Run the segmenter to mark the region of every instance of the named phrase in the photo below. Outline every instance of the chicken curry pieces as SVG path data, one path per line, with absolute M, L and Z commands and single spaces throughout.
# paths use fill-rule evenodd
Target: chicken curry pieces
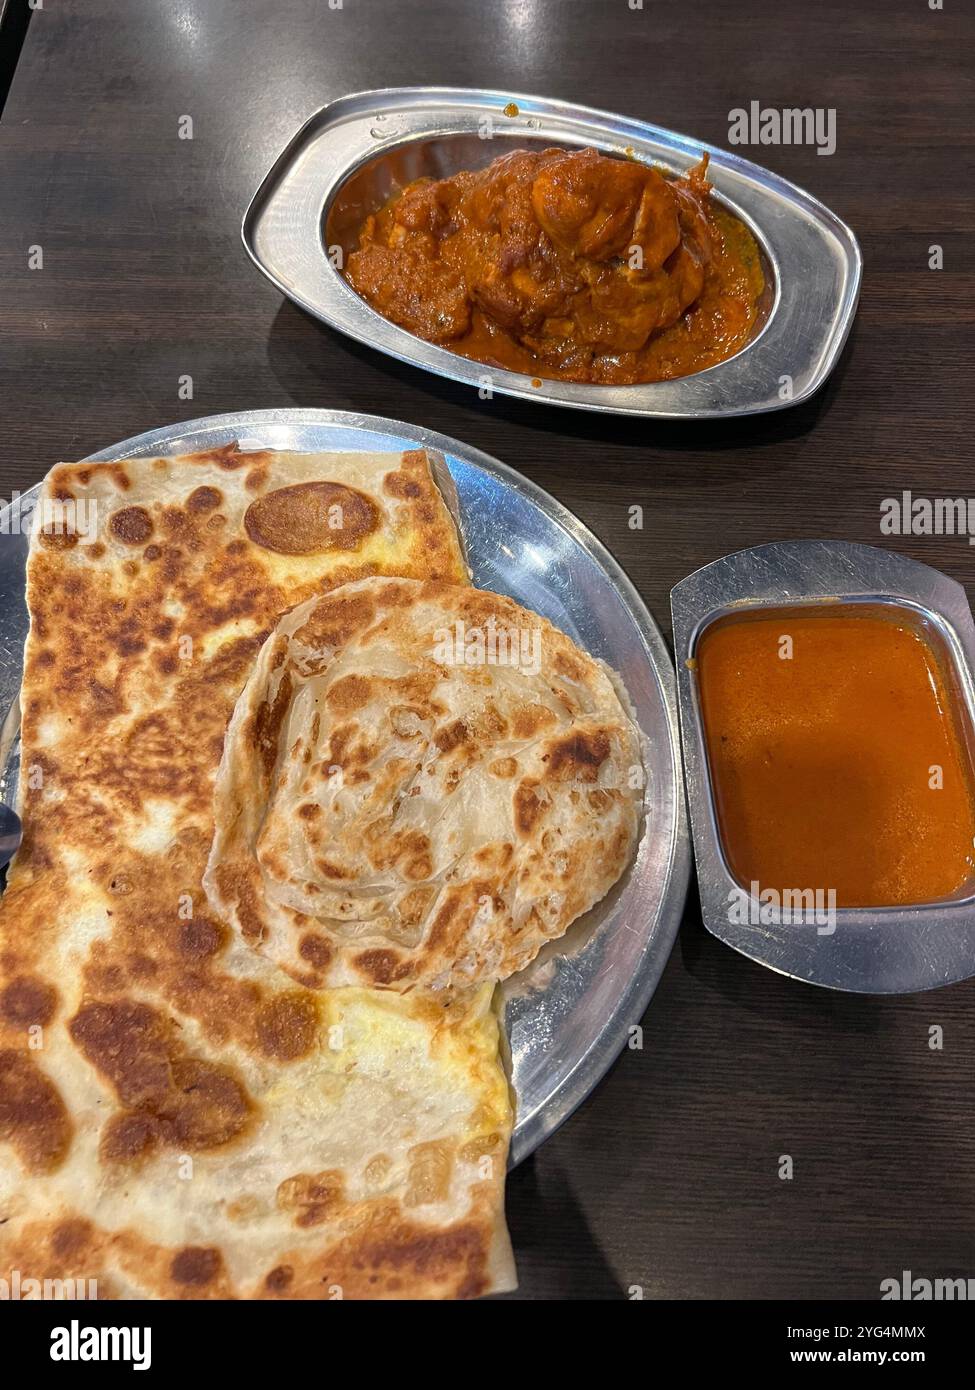
M 711 201 L 706 158 L 684 177 L 668 178 L 649 165 L 604 156 L 591 149 L 507 153 L 479 171 L 413 182 L 364 222 L 345 274 L 355 290 L 384 317 L 425 339 L 487 365 L 555 379 L 602 384 L 628 384 L 672 379 L 702 370 L 732 356 L 751 338 L 765 284 L 757 243 L 745 224 Z

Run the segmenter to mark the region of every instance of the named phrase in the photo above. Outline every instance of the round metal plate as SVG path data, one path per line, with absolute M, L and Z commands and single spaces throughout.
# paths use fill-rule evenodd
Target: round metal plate
M 90 456 L 89 462 L 194 452 L 236 441 L 243 447 L 304 451 L 400 450 L 421 445 L 443 453 L 458 491 L 466 549 L 475 585 L 505 593 L 545 617 L 621 674 L 647 741 L 648 811 L 636 859 L 623 881 L 558 943 L 552 943 L 532 966 L 504 985 L 504 1017 L 517 1110 L 510 1163 L 522 1161 L 570 1115 L 607 1071 L 650 1001 L 675 939 L 688 887 L 690 853 L 680 766 L 674 670 L 664 640 L 632 584 L 602 544 L 558 502 L 511 468 L 453 440 L 424 429 L 378 417 L 318 409 L 280 409 L 214 416 L 148 432 Z M 19 688 L 27 623 L 24 602 L 25 537 L 0 536 L 0 577 L 4 584 L 0 632 L 4 688 L 9 700 Z

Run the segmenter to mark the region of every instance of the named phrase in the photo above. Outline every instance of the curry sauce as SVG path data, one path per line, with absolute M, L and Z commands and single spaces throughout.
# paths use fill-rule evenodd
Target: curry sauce
M 936 902 L 955 895 L 972 880 L 975 831 L 972 776 L 944 663 L 909 615 L 865 604 L 722 619 L 705 629 L 696 651 L 698 688 L 720 837 L 731 873 L 743 886 L 777 890 L 834 889 L 837 907 L 879 907 Z
M 711 201 L 706 158 L 683 178 L 667 178 L 651 165 L 603 156 L 594 150 L 551 150 L 520 151 L 499 157 L 485 169 L 411 183 L 363 223 L 345 274 L 354 289 L 382 315 L 420 337 L 482 363 L 544 378 L 603 384 L 634 384 L 684 376 L 729 358 L 750 341 L 765 285 L 758 245 L 747 226 Z

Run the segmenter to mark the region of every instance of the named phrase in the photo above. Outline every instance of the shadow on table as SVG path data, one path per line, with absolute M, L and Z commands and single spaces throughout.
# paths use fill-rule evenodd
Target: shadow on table
M 520 1280 L 520 1290 L 501 1296 L 506 1299 L 587 1300 L 621 1299 L 623 1292 L 594 1240 L 558 1160 L 546 1161 L 544 1186 L 540 1181 L 535 1157 L 526 1160 L 507 1179 L 508 1222 Z
M 713 421 L 672 421 L 571 410 L 495 395 L 489 400 L 481 400 L 475 389 L 398 361 L 342 335 L 285 300 L 276 314 L 268 338 L 268 360 L 275 377 L 297 406 L 328 406 L 388 415 L 390 407 L 376 400 L 372 380 L 377 373 L 389 381 L 391 403 L 413 393 L 525 428 L 633 448 L 684 451 L 719 450 L 772 446 L 807 435 L 829 411 L 841 387 L 850 356 L 849 342 L 827 384 L 812 399 L 792 408 L 756 416 Z M 337 380 L 336 353 L 342 353 L 341 380 Z M 356 384 L 357 366 L 364 372 L 361 390 Z M 338 389 L 343 395 L 341 407 L 336 399 Z
M 676 948 L 688 973 L 706 987 L 768 1022 L 796 1029 L 823 1022 L 842 1033 L 873 1034 L 886 1025 L 901 996 L 872 995 L 828 989 L 783 975 L 743 955 L 711 935 L 704 926 L 701 916 L 695 875 L 692 880 Z

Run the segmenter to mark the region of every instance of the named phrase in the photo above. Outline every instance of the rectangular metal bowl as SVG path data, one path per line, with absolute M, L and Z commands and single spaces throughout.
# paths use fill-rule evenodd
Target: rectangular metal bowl
M 822 385 L 837 361 L 855 314 L 862 272 L 861 254 L 852 231 L 822 204 L 792 184 L 738 156 L 651 125 L 564 102 L 474 89 L 400 88 L 348 95 L 319 111 L 296 134 L 265 177 L 243 219 L 242 236 L 247 252 L 266 276 L 299 306 L 350 337 L 406 362 L 458 381 L 520 398 L 588 410 L 663 418 L 723 418 L 777 410 L 806 399 Z M 719 200 L 752 228 L 761 249 L 768 289 L 752 339 L 736 356 L 696 374 L 665 382 L 617 386 L 542 380 L 472 361 L 419 338 L 381 316 L 350 287 L 329 256 L 329 248 L 353 249 L 357 226 L 403 185 L 421 176 L 444 177 L 465 168 L 482 168 L 500 154 L 529 144 L 565 148 L 593 147 L 609 155 L 648 162 L 680 175 L 710 152 L 709 174 Z
M 792 977 L 834 989 L 871 993 L 904 993 L 933 988 L 975 975 L 975 883 L 943 901 L 902 907 L 836 909 L 834 932 L 820 932 L 814 913 L 788 923 L 735 923 L 729 913 L 730 895 L 741 886 L 731 872 L 722 849 L 708 762 L 694 658 L 702 634 L 709 625 L 723 617 L 827 604 L 890 605 L 930 643 L 942 668 L 970 766 L 975 765 L 975 624 L 963 587 L 931 567 L 879 548 L 845 542 L 799 541 L 764 545 L 725 556 L 682 580 L 671 593 L 682 749 L 703 920 L 710 933 L 752 959 Z

